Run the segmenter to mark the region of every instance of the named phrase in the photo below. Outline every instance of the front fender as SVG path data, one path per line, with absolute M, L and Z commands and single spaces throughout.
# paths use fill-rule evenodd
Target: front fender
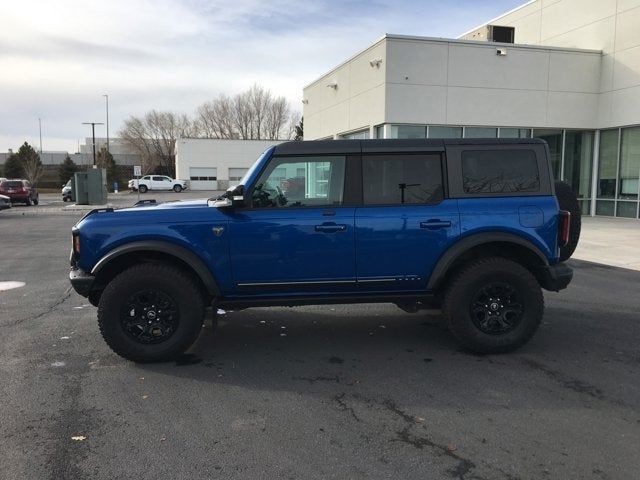
M 128 243 L 119 246 L 111 250 L 106 254 L 95 264 L 90 273 L 96 276 L 113 260 L 123 255 L 138 251 L 161 252 L 173 256 L 187 264 L 200 278 L 210 294 L 218 296 L 220 291 L 214 278 L 207 266 L 197 255 L 185 248 L 171 243 L 157 240 L 145 240 Z

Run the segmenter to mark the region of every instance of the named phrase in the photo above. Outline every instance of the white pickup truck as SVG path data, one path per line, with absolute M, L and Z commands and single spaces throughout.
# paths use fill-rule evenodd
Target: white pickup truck
M 172 190 L 176 192 L 180 192 L 183 190 L 187 189 L 187 182 L 184 180 L 173 179 L 167 176 L 153 175 L 146 175 L 139 179 L 133 179 L 128 181 L 128 188 L 131 190 L 139 190 L 141 194 L 151 190 Z

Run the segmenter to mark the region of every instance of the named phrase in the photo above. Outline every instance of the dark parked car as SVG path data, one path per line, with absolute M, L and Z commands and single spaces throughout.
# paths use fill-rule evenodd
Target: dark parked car
M 288 142 L 269 148 L 236 186 L 220 198 L 159 204 L 150 200 L 122 210 L 100 209 L 88 213 L 73 229 L 70 280 L 76 291 L 98 306 L 98 322 L 103 337 L 115 352 L 138 363 L 171 359 L 188 349 L 201 331 L 205 306 L 239 309 L 260 306 L 376 302 L 391 302 L 409 313 L 438 305 L 450 330 L 465 348 L 482 354 L 512 351 L 528 341 L 540 325 L 544 310 L 543 289 L 556 292 L 567 287 L 573 274 L 566 262 L 579 240 L 570 233 L 571 219 L 580 217 L 576 199 L 554 183 L 547 144 L 540 140 L 475 139 L 471 140 L 363 140 Z
M 16 179 L 8 179 L 10 180 L 5 180 L 0 183 L 0 194 L 10 197 L 12 203 L 25 203 L 27 206 L 32 205 L 38 205 L 39 201 L 39 197 L 37 189 L 31 185 L 31 184 L 28 180 Z

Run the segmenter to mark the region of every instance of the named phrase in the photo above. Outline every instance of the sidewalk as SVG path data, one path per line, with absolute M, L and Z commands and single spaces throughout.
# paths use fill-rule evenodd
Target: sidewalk
M 640 271 L 640 220 L 616 218 L 596 217 L 582 217 L 582 227 L 580 240 L 577 248 L 572 258 Z

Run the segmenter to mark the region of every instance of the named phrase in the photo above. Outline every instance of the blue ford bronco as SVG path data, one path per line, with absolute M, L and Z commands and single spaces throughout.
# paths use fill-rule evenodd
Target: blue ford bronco
M 496 353 L 514 350 L 531 338 L 541 322 L 544 306 L 542 290 L 560 291 L 572 280 L 572 270 L 564 262 L 575 249 L 579 233 L 580 208 L 568 185 L 554 181 L 547 144 L 539 140 L 355 140 L 288 142 L 267 149 L 247 172 L 240 184 L 216 199 L 162 203 L 143 201 L 130 208 L 93 210 L 73 227 L 70 280 L 75 290 L 98 308 L 98 324 L 105 341 L 117 354 L 137 362 L 166 361 L 188 350 L 200 333 L 206 307 L 240 308 L 339 303 L 390 302 L 411 313 L 424 308 L 441 308 L 448 328 L 464 347 L 475 352 Z

